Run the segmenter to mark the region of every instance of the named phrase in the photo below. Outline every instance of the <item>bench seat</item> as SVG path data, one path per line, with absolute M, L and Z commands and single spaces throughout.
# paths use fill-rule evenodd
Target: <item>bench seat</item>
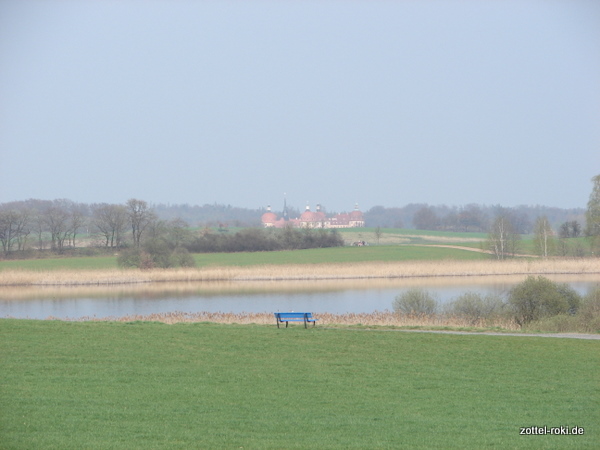
M 288 322 L 304 322 L 305 328 L 307 328 L 307 323 L 313 323 L 313 327 L 315 326 L 318 319 L 313 318 L 312 313 L 308 312 L 276 312 L 274 314 L 276 318 L 277 327 L 279 328 L 281 323 L 286 322 L 286 329 L 288 326 Z

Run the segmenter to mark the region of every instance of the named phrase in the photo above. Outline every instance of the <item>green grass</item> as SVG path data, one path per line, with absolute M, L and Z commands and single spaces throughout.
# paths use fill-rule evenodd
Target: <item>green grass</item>
M 2 448 L 349 448 L 597 448 L 599 440 L 600 398 L 597 370 L 600 364 L 598 341 L 520 337 L 468 336 L 397 332 L 294 327 L 282 330 L 272 327 L 201 324 L 166 325 L 155 323 L 72 323 L 2 319 L 0 323 L 0 435 Z M 519 436 L 520 426 L 584 426 L 584 436 Z
M 470 239 L 477 238 L 483 240 L 487 238 L 487 233 L 461 232 L 426 230 L 409 229 L 399 228 L 381 228 L 382 234 L 393 234 L 405 236 L 424 236 L 433 237 L 437 236 L 442 237 L 463 238 Z M 376 229 L 375 227 L 365 227 L 363 228 L 357 228 L 339 229 L 338 231 L 343 235 L 347 233 L 363 233 L 365 236 L 374 237 Z
M 287 251 L 265 252 L 217 253 L 193 254 L 198 267 L 230 265 L 239 266 L 273 264 L 346 263 L 350 262 L 383 261 L 438 260 L 448 259 L 466 260 L 489 259 L 490 256 L 462 250 L 445 248 L 409 246 L 371 246 L 367 247 L 344 247 Z M 82 269 L 106 269 L 117 268 L 117 258 L 113 256 L 98 256 L 90 257 L 71 257 L 0 261 L 0 270 L 14 269 L 37 270 Z
M 323 263 L 341 263 L 379 261 L 389 262 L 394 261 L 437 260 L 449 259 L 460 260 L 490 259 L 488 255 L 463 250 L 431 247 L 391 246 L 369 246 L 367 247 L 345 247 L 269 252 L 252 252 L 205 254 L 194 254 L 198 266 L 217 265 L 238 265 L 236 266 L 271 264 L 300 264 Z

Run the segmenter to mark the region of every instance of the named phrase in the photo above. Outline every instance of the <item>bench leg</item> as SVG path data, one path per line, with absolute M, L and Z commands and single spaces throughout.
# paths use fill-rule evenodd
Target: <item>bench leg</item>
M 279 326 L 280 322 L 279 319 L 276 319 L 277 324 L 277 328 L 280 328 L 280 324 Z
M 286 328 L 288 328 L 288 323 L 290 322 L 286 321 Z

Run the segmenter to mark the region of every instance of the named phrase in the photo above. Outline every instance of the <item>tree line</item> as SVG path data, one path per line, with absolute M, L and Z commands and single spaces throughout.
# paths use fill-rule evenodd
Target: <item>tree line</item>
M 469 204 L 465 206 L 455 206 L 451 207 L 444 205 L 410 204 L 400 208 L 388 208 L 381 206 L 375 206 L 364 213 L 366 223 L 368 227 L 399 228 L 411 228 L 425 230 L 462 232 L 487 232 L 496 217 L 503 215 L 509 217 L 517 232 L 521 234 L 528 234 L 532 232 L 537 217 L 546 216 L 553 227 L 558 228 L 562 223 L 572 221 L 584 222 L 585 218 L 585 208 L 562 209 L 554 207 L 521 205 L 516 207 L 506 207 L 499 205 L 488 206 L 475 204 Z
M 110 250 L 120 250 L 119 265 L 151 268 L 194 265 L 188 252 L 223 252 L 260 251 L 340 246 L 345 243 L 336 230 L 299 230 L 288 228 L 280 230 L 244 229 L 236 233 L 223 233 L 228 229 L 222 225 L 216 233 L 206 226 L 199 232 L 191 229 L 189 224 L 180 218 L 162 219 L 145 200 L 131 199 L 124 204 L 80 204 L 67 200 L 57 200 L 51 201 L 33 200 L 0 205 L 0 239 L 4 256 L 9 257 L 15 255 L 24 256 L 27 252 L 49 250 L 59 254 L 75 249 L 81 237 L 85 235 L 88 246 Z
M 288 249 L 341 245 L 341 238 L 334 233 L 303 233 L 289 228 L 280 232 L 273 230 L 248 230 L 226 237 L 223 233 L 194 235 L 190 230 L 190 222 L 183 218 L 203 217 L 206 231 L 211 225 L 227 231 L 229 225 L 251 224 L 258 227 L 262 209 L 252 210 L 222 205 L 206 205 L 202 207 L 185 205 L 160 205 L 153 207 L 143 200 L 131 199 L 124 204 L 83 204 L 64 199 L 51 201 L 30 199 L 30 200 L 0 204 L 0 242 L 4 256 L 29 250 L 50 250 L 60 253 L 77 247 L 78 240 L 83 235 L 97 247 L 112 249 L 127 247 L 139 248 L 147 241 L 162 240 L 171 249 L 187 248 L 191 251 L 244 251 Z M 535 250 L 541 256 L 580 256 L 583 250 L 578 239 L 572 245 L 569 240 L 583 235 L 589 238 L 592 253 L 596 255 L 600 252 L 600 174 L 592 179 L 593 187 L 586 210 L 551 208 L 541 206 L 508 208 L 497 205 L 488 207 L 473 204 L 462 207 L 431 206 L 422 204 L 410 204 L 402 208 L 387 208 L 377 205 L 365 213 L 366 225 L 372 227 L 412 227 L 416 229 L 489 233 L 484 247 L 500 260 L 518 254 L 521 234 L 534 234 Z
M 545 215 L 538 216 L 533 224 L 531 232 L 533 236 L 534 251 L 536 255 L 546 258 L 550 256 L 584 256 L 585 252 L 581 240 L 575 240 L 571 244 L 570 239 L 585 236 L 592 255 L 598 255 L 600 251 L 600 175 L 592 178 L 593 187 L 589 199 L 585 213 L 585 227 L 580 224 L 578 220 L 568 220 L 564 222 L 555 230 L 549 218 Z M 489 229 L 487 239 L 484 245 L 497 259 L 503 259 L 514 256 L 520 251 L 520 243 L 522 231 L 519 227 L 519 221 L 510 209 L 500 209 Z

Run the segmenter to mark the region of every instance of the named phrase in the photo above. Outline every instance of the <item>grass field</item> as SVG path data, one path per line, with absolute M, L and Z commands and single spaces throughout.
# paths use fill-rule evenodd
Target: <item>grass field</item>
M 445 259 L 468 260 L 490 259 L 489 255 L 451 248 L 395 246 L 387 245 L 365 247 L 344 247 L 302 250 L 266 252 L 212 253 L 194 254 L 194 258 L 199 267 L 213 266 L 239 266 L 273 264 L 303 264 L 357 262 L 372 261 L 399 261 Z M 80 257 L 71 257 L 18 260 L 6 260 L 0 261 L 0 270 L 18 269 L 31 270 L 100 269 L 117 268 L 117 256 L 98 256 L 90 257 L 82 256 Z
M 0 323 L 1 348 L 0 435 L 2 448 L 363 448 L 597 448 L 600 438 L 599 388 L 597 370 L 600 365 L 599 342 L 570 339 L 443 335 L 416 333 L 295 327 L 279 330 L 273 326 L 194 324 L 167 325 L 154 323 L 74 323 L 2 319 Z M 519 436 L 520 427 L 584 427 L 584 436 Z

